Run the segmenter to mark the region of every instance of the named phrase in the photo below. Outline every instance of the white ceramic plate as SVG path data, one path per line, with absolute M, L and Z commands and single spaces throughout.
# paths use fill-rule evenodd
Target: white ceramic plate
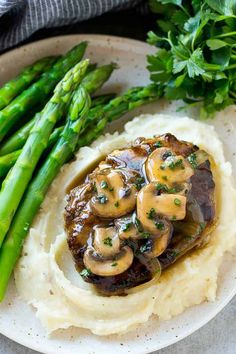
M 205 324 L 217 314 L 230 300 L 236 294 L 236 270 L 235 257 L 227 254 L 220 272 L 217 301 L 213 303 L 206 303 L 193 307 L 182 314 L 169 321 L 160 322 L 157 318 L 153 317 L 144 325 L 140 326 L 138 330 L 122 336 L 99 337 L 92 334 L 87 330 L 73 329 L 56 331 L 49 339 L 35 315 L 34 309 L 25 304 L 17 295 L 13 279 L 11 282 L 8 293 L 4 302 L 0 304 L 0 332 L 10 338 L 28 347 L 44 353 L 60 353 L 67 354 L 80 353 L 96 353 L 107 354 L 112 352 L 121 353 L 146 353 L 157 350 L 174 343 L 194 332 Z M 130 39 L 93 35 L 74 35 L 47 39 L 31 44 L 12 51 L 0 57 L 0 85 L 17 74 L 21 68 L 44 56 L 63 53 L 82 40 L 89 40 L 87 55 L 92 61 L 100 64 L 114 61 L 119 64 L 120 69 L 115 72 L 108 84 L 104 87 L 103 92 L 120 92 L 129 87 L 146 84 L 148 80 L 148 73 L 146 69 L 146 55 L 154 50 L 144 43 Z M 235 118 L 235 107 L 233 107 L 218 115 L 214 121 L 210 121 L 216 128 L 224 143 L 226 158 L 231 161 L 236 173 Z M 156 111 L 175 112 L 176 104 L 168 104 L 161 101 L 143 108 L 127 116 L 129 118 L 142 112 L 148 112 L 152 113 Z M 182 113 L 175 114 L 177 116 Z

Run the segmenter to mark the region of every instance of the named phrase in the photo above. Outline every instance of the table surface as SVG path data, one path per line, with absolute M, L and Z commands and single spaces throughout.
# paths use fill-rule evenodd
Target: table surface
M 236 300 L 236 296 L 215 318 L 202 328 L 187 338 L 167 348 L 158 351 L 158 354 L 209 354 L 232 354 L 236 353 Z M 148 15 L 142 16 L 134 10 L 129 10 L 116 14 L 109 14 L 84 22 L 61 28 L 43 30 L 39 31 L 28 40 L 23 43 L 26 43 L 51 36 L 76 33 L 92 33 L 116 35 L 129 37 L 138 39 L 145 40 L 147 31 L 153 28 L 155 20 L 154 16 Z M 0 335 L 0 354 L 37 354 L 37 352 L 26 348 Z

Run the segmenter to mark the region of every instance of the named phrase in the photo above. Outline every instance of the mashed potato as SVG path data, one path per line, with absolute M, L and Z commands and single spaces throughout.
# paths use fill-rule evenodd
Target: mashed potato
M 84 147 L 78 152 L 76 161 L 64 166 L 49 191 L 41 209 L 34 223 L 24 247 L 23 253 L 15 272 L 16 283 L 19 294 L 30 304 L 36 308 L 38 317 L 49 333 L 59 328 L 67 328 L 71 326 L 87 328 L 97 335 L 105 335 L 123 332 L 134 328 L 139 324 L 147 321 L 152 314 L 156 314 L 160 319 L 168 319 L 182 312 L 188 307 L 202 302 L 206 300 L 214 301 L 216 296 L 218 271 L 224 254 L 227 250 L 231 250 L 236 242 L 235 234 L 236 226 L 236 193 L 231 184 L 231 164 L 224 159 L 222 144 L 218 138 L 214 128 L 186 117 L 175 119 L 171 116 L 159 115 L 143 115 L 126 124 L 123 134 L 106 135 L 100 138 L 90 147 Z M 105 297 L 96 293 L 91 284 L 85 283 L 75 269 L 72 258 L 67 248 L 66 237 L 63 227 L 63 215 L 66 190 L 75 177 L 79 175 L 93 165 L 106 154 L 117 148 L 122 148 L 139 136 L 151 137 L 155 134 L 162 134 L 168 132 L 174 134 L 176 138 L 192 142 L 212 155 L 216 163 L 214 174 L 218 191 L 218 226 L 212 233 L 209 244 L 202 249 L 196 251 L 185 257 L 164 272 L 158 282 L 154 280 L 138 288 L 133 288 L 126 297 L 119 296 Z

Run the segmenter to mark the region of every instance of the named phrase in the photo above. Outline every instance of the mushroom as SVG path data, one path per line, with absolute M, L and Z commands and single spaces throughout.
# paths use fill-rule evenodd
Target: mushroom
M 166 185 L 171 185 L 174 183 L 181 183 L 186 181 L 193 175 L 194 171 L 189 162 L 183 156 L 179 155 L 175 155 L 170 149 L 164 147 L 162 148 L 158 148 L 153 151 L 149 156 L 145 164 L 145 169 L 147 177 L 149 181 L 157 181 L 161 182 L 165 181 Z
M 135 187 L 135 182 L 138 176 L 137 172 L 131 170 L 123 169 L 105 169 L 95 173 L 92 179 L 95 185 L 95 190 L 96 195 L 91 198 L 90 206 L 94 214 L 101 217 L 106 218 L 116 218 L 126 214 L 130 212 L 135 208 L 136 202 L 136 198 L 137 190 Z
M 122 273 L 126 271 L 131 265 L 134 257 L 133 252 L 130 247 L 124 246 L 118 254 L 112 259 L 105 259 L 96 253 L 92 248 L 88 248 L 85 252 L 83 260 L 86 267 L 88 269 L 93 273 L 99 276 L 103 276 L 105 277 L 117 275 Z
M 150 259 L 153 258 L 160 256 L 166 249 L 170 241 L 172 233 L 173 228 L 170 225 L 161 236 L 157 237 L 154 236 L 150 238 L 146 241 L 146 251 L 144 251 L 144 255 Z
M 140 235 L 140 234 L 134 224 L 133 219 L 133 215 L 129 215 L 131 216 L 126 216 L 115 220 L 114 222 L 119 234 L 119 238 L 123 240 L 126 240 L 131 238 L 133 239 L 137 239 L 142 238 Z
M 137 199 L 137 215 L 139 220 L 145 229 L 154 234 L 157 229 L 161 230 L 165 230 L 167 221 L 164 219 L 158 219 L 157 216 L 161 216 L 166 218 L 170 220 L 181 220 L 185 218 L 186 212 L 186 196 L 181 195 L 177 194 L 164 194 L 164 193 L 157 195 L 157 187 L 156 183 L 152 182 L 142 188 L 138 194 Z
M 109 257 L 119 252 L 120 246 L 120 241 L 117 233 L 115 228 L 113 227 L 97 227 L 99 226 L 95 227 L 94 238 L 94 242 L 93 244 L 96 251 L 100 254 L 105 257 Z

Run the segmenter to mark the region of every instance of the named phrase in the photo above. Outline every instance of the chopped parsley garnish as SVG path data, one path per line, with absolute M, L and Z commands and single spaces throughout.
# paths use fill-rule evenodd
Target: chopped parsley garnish
M 104 245 L 111 247 L 112 247 L 112 239 L 109 237 L 105 238 L 103 241 Z
M 109 189 L 110 192 L 114 191 L 114 188 L 112 187 L 110 188 Z
M 139 219 L 136 217 L 135 220 L 135 222 L 134 222 L 137 229 L 140 233 L 143 232 L 143 228 Z
M 108 187 L 108 183 L 106 181 L 102 181 L 100 185 L 101 188 L 103 189 L 107 189 Z
M 92 273 L 89 269 L 85 268 L 80 272 L 80 274 L 81 276 L 86 277 L 90 276 Z
M 169 188 L 166 184 L 158 183 L 156 185 L 156 189 L 159 191 L 165 192 L 171 194 L 171 193 L 175 193 L 177 192 L 176 188 Z
M 155 222 L 155 225 L 157 229 L 161 230 L 165 229 L 163 228 L 165 227 L 163 222 Z
M 93 186 L 93 191 L 96 192 L 97 192 L 97 188 L 95 183 Z
M 168 180 L 167 176 L 162 176 L 162 178 L 165 182 L 166 181 Z
M 146 239 L 151 237 L 151 234 L 148 232 L 142 232 L 141 235 L 141 237 Z
M 108 200 L 108 198 L 104 195 L 99 195 L 101 196 L 97 196 L 98 202 L 101 204 L 105 204 Z
M 111 265 L 113 267 L 115 267 L 119 264 L 117 262 L 113 262 Z
M 153 219 L 155 216 L 156 212 L 154 208 L 151 208 L 149 212 L 147 214 L 148 219 Z
M 178 257 L 180 253 L 181 252 L 177 252 L 176 250 L 175 250 L 171 251 L 171 252 L 170 256 L 174 258 Z
M 130 228 L 132 224 L 133 223 L 125 223 L 127 224 L 122 224 L 121 226 L 121 230 L 124 232 L 128 231 Z
M 205 228 L 206 224 L 204 222 L 200 222 L 200 227 L 201 231 Z
M 177 206 L 180 206 L 181 204 L 181 200 L 179 198 L 175 198 L 174 200 L 174 204 Z
M 137 190 L 140 190 L 142 187 L 142 185 L 145 181 L 143 177 L 137 177 L 137 179 L 136 179 L 134 184 Z
M 162 156 L 162 160 L 166 160 L 168 157 L 172 156 L 172 152 L 170 151 L 165 151 Z
M 191 236 L 184 236 L 184 240 L 189 241 L 190 241 L 194 238 Z
M 118 208 L 119 206 L 119 202 L 117 200 L 114 205 L 114 206 Z
M 189 158 L 187 158 L 193 169 L 196 169 L 198 167 L 197 160 L 197 155 L 194 153 L 191 154 L 187 157 Z
M 168 167 L 172 170 L 174 170 L 178 168 L 182 169 L 186 169 L 185 168 L 183 164 L 183 159 L 178 159 L 175 161 L 173 161 L 168 164 Z
M 173 222 L 174 221 L 177 219 L 175 215 L 173 215 L 172 218 Z
M 163 146 L 161 141 L 157 141 L 157 142 L 153 144 L 154 147 L 159 148 Z
M 147 249 L 149 248 L 147 243 L 143 245 L 140 247 L 140 252 L 143 253 L 149 250 Z

